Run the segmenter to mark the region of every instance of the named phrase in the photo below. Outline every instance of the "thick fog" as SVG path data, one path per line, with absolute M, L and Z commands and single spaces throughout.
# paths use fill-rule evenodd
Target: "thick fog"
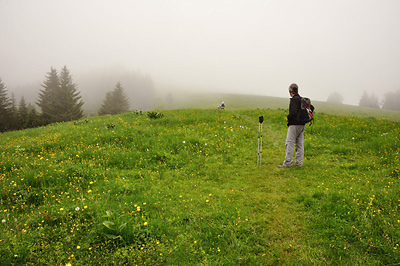
M 179 89 L 185 91 L 201 92 L 205 91 L 288 97 L 287 88 L 293 81 L 299 85 L 300 94 L 324 102 L 332 91 L 343 95 L 344 103 L 357 105 L 363 92 L 373 93 L 380 98 L 387 92 L 400 90 L 400 1 L 396 0 L 275 0 L 67 0 L 0 0 L 0 77 L 10 92 L 16 87 L 30 88 L 29 84 L 40 84 L 51 67 L 59 69 L 66 65 L 79 89 L 84 90 L 85 83 L 80 84 L 80 77 L 98 69 L 118 68 L 151 78 L 157 92 Z M 109 84 L 116 84 L 118 80 L 112 80 Z

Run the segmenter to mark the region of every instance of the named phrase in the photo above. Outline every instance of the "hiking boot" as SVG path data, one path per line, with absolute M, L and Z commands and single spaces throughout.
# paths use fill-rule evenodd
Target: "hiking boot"
M 286 165 L 278 165 L 279 168 L 283 168 L 290 167 L 292 166 Z

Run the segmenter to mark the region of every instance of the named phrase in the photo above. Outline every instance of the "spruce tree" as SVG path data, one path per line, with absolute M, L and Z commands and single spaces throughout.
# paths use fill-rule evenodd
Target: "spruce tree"
M 77 90 L 77 86 L 73 83 L 72 78 L 66 66 L 64 66 L 58 76 L 57 70 L 51 67 L 51 71 L 47 73 L 46 80 L 42 86 L 44 89 L 41 90 L 39 94 L 39 99 L 37 103 L 41 109 L 42 113 L 42 119 L 44 124 L 47 124 L 55 122 L 61 122 L 75 120 L 79 119 L 83 117 L 83 113 L 81 97 Z
M 344 103 L 343 102 L 343 96 L 337 92 L 334 92 L 332 93 L 328 96 L 327 101 L 328 102 L 340 104 Z
M 18 110 L 18 120 L 17 118 L 18 124 L 18 129 L 24 129 L 28 127 L 27 123 L 28 121 L 28 108 L 24 97 L 22 95 L 22 97 L 19 103 Z
M 129 101 L 119 81 L 116 85 L 116 86 L 112 92 L 107 92 L 105 98 L 99 111 L 99 115 L 104 115 L 109 114 L 113 115 L 121 113 L 128 112 L 129 110 Z
M 60 107 L 60 104 L 57 103 L 57 99 L 58 97 L 60 84 L 58 74 L 55 68 L 51 67 L 51 71 L 47 73 L 46 79 L 42 85 L 43 89 L 40 90 L 39 94 L 39 98 L 37 104 L 41 109 L 41 116 L 43 124 L 48 124 L 57 121 L 57 114 Z
M 377 97 L 373 93 L 370 97 L 367 92 L 364 91 L 363 95 L 361 97 L 359 104 L 360 107 L 378 108 L 379 108 L 379 101 Z
M 73 83 L 72 78 L 70 74 L 68 69 L 64 66 L 61 71 L 59 79 L 60 83 L 60 87 L 59 94 L 58 98 L 60 106 L 60 115 L 61 121 L 66 121 L 77 120 L 83 117 L 83 112 L 82 108 L 83 104 L 81 97 L 77 89 L 77 85 Z
M 19 129 L 18 114 L 18 107 L 16 103 L 15 95 L 13 93 L 11 96 L 10 119 L 9 124 L 9 129 L 12 130 L 17 130 Z
M 11 103 L 10 98 L 8 98 L 6 88 L 1 79 L 0 80 L 0 132 L 3 132 L 9 129 L 10 117 L 11 111 L 10 113 Z
M 113 93 L 114 92 L 110 91 L 106 93 L 106 96 L 102 103 L 101 107 L 98 112 L 99 115 L 103 115 L 112 114 L 113 112 Z
M 27 124 L 27 128 L 32 128 L 37 127 L 41 125 L 40 116 L 37 112 L 35 108 L 32 104 L 28 104 L 27 108 L 28 110 Z
M 114 98 L 114 103 L 117 105 L 118 109 L 118 113 L 122 113 L 130 111 L 129 110 L 129 101 L 125 93 L 124 89 L 121 85 L 120 82 L 118 82 L 114 90 L 113 96 Z
M 395 110 L 400 111 L 400 89 L 399 91 L 392 93 L 394 92 L 390 92 L 386 94 L 385 93 L 385 97 L 383 101 L 383 109 L 391 110 Z

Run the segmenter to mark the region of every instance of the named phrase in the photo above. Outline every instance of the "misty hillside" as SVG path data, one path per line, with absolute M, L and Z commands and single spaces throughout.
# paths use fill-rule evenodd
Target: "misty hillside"
M 281 109 L 279 108 L 287 109 L 289 104 L 289 98 L 266 96 L 229 93 L 197 93 L 190 91 L 177 91 L 167 89 L 157 86 L 149 75 L 139 72 L 131 71 L 118 67 L 113 68 L 99 69 L 81 73 L 71 73 L 73 80 L 76 85 L 84 103 L 83 108 L 86 115 L 91 116 L 96 115 L 105 97 L 106 93 L 113 90 L 118 82 L 120 82 L 125 91 L 129 101 L 131 110 L 139 110 L 146 111 L 155 109 L 159 109 L 216 108 L 224 101 L 228 109 L 255 109 L 260 108 Z M 368 108 L 351 105 L 330 103 L 319 101 L 314 101 L 312 95 L 304 95 L 311 98 L 313 104 L 316 108 L 316 113 L 322 113 L 346 115 L 352 115 L 362 117 L 375 117 L 395 120 L 400 121 L 400 112 L 373 108 Z M 44 73 L 42 81 L 33 82 L 23 86 L 12 87 L 8 87 L 9 94 L 13 94 L 18 104 L 21 97 L 24 96 L 27 102 L 33 104 L 37 108 L 36 104 L 39 91 L 44 88 L 41 86 L 45 78 Z
M 113 90 L 118 82 L 121 84 L 129 100 L 131 109 L 136 110 L 147 110 L 151 109 L 156 98 L 155 86 L 152 79 L 149 75 L 127 70 L 119 67 L 111 67 L 109 68 L 99 69 L 81 73 L 76 73 L 72 68 L 71 73 L 74 84 L 75 83 L 84 103 L 83 108 L 86 115 L 96 115 L 107 93 Z M 39 92 L 43 89 L 42 85 L 45 79 L 46 73 L 43 73 L 43 79 L 36 82 L 32 82 L 24 85 L 9 87 L 5 84 L 8 88 L 9 93 L 14 95 L 17 105 L 23 95 L 27 102 L 32 104 L 38 109 L 37 103 Z
M 131 110 L 150 110 L 156 97 L 155 92 L 155 87 L 151 77 L 149 75 L 143 74 L 137 72 L 118 69 L 106 69 L 108 70 L 95 71 L 83 74 L 77 77 L 78 85 L 81 91 L 82 98 L 85 103 L 84 107 L 87 114 L 96 114 L 101 104 L 105 97 L 106 93 L 114 89 L 117 83 L 120 82 L 129 100 Z
M 214 94 L 208 93 L 210 94 L 182 94 L 168 98 L 169 100 L 155 106 L 160 109 L 182 109 L 193 108 L 208 109 L 217 108 L 223 100 L 227 109 L 288 109 L 289 103 L 289 98 L 282 98 L 278 97 L 236 94 Z M 319 101 L 313 101 L 311 97 L 312 103 L 316 107 L 315 112 L 317 117 L 321 113 L 361 117 L 372 117 L 400 121 L 400 111 L 396 111 L 373 108 L 369 108 L 343 104 L 338 104 Z

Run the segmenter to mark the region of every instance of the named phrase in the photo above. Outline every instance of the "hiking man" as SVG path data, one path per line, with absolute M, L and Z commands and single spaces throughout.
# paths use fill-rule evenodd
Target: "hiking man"
M 293 152 L 295 147 L 295 160 L 294 164 L 301 167 L 303 163 L 304 153 L 303 139 L 304 135 L 305 123 L 299 122 L 297 118 L 300 111 L 301 105 L 301 98 L 298 92 L 298 85 L 294 83 L 289 86 L 289 93 L 291 97 L 289 107 L 289 113 L 286 118 L 288 128 L 286 141 L 285 146 L 286 153 L 285 160 L 282 165 L 279 165 L 280 168 L 287 167 L 291 167 L 293 163 Z

